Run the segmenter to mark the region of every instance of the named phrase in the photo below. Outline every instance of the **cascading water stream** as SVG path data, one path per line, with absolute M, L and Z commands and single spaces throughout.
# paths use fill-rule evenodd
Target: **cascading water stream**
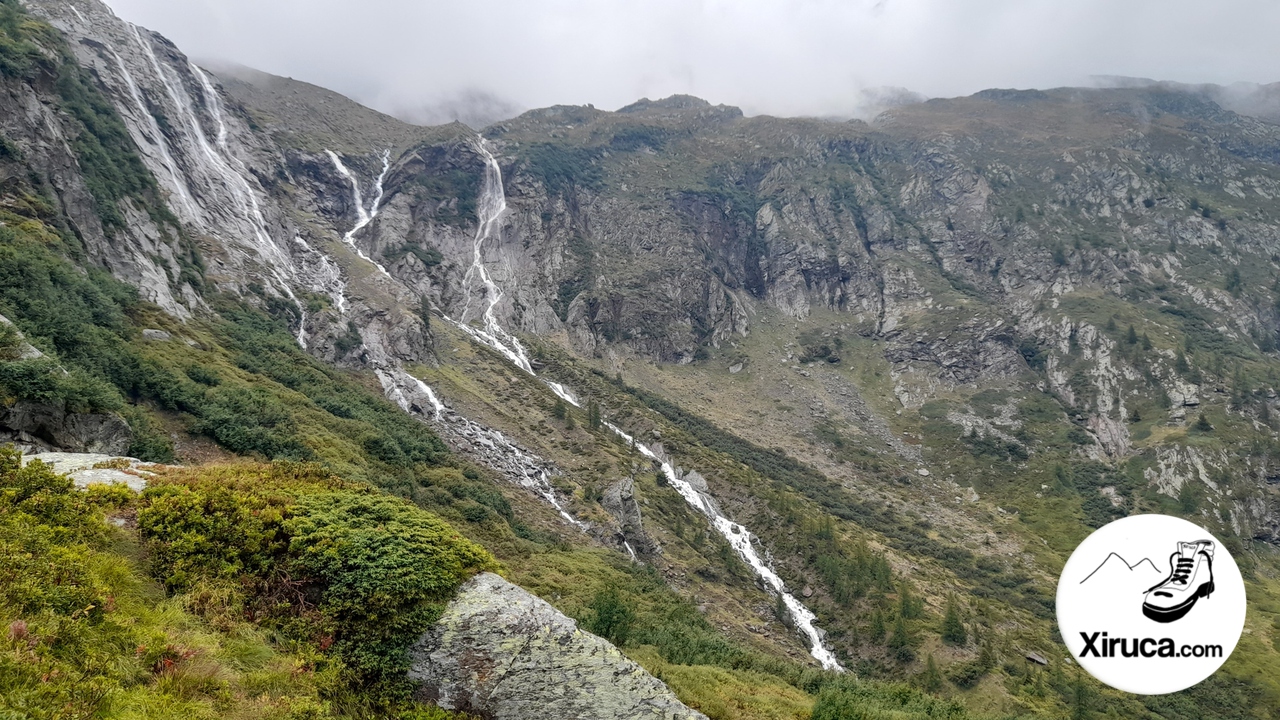
M 355 242 L 355 235 L 374 220 L 379 212 L 384 193 L 384 180 L 390 168 L 390 150 L 385 151 L 382 157 L 383 168 L 375 183 L 375 198 L 370 209 L 366 212 L 358 181 L 345 165 L 337 154 L 327 148 L 325 152 L 330 158 L 337 170 L 351 185 L 358 218 L 357 223 L 343 237 L 343 241 L 355 251 L 360 258 L 372 264 L 385 276 L 391 277 L 386 268 L 364 253 Z
M 810 643 L 810 653 L 826 670 L 843 670 L 833 653 L 824 645 L 822 633 L 816 626 L 816 615 L 785 589 L 785 584 L 759 555 L 752 541 L 753 535 L 743 526 L 732 521 L 720 514 L 713 501 L 680 476 L 670 461 L 663 458 L 646 446 L 635 441 L 633 437 L 612 423 L 604 422 L 606 427 L 633 446 L 643 455 L 658 463 L 666 480 L 690 505 L 709 518 L 716 529 L 731 545 L 743 560 L 749 564 L 760 578 L 781 598 L 796 625 L 804 634 Z
M 203 71 L 188 61 L 188 67 L 200 83 L 205 105 L 218 127 L 217 147 L 210 143 L 185 89 L 179 89 L 156 55 L 150 42 L 143 38 L 138 26 L 127 24 L 137 44 L 149 61 L 158 79 L 187 126 L 187 133 L 203 158 L 191 158 L 221 183 L 234 203 L 240 217 L 250 228 L 256 240 L 253 248 L 286 296 L 305 314 L 305 309 L 292 290 L 289 280 L 282 270 L 293 267 L 287 255 L 272 239 L 259 203 L 247 176 L 249 171 L 229 147 L 220 97 Z M 298 341 L 305 346 L 305 339 L 301 330 Z
M 537 378 L 526 351 L 516 338 L 500 327 L 493 310 L 503 295 L 483 266 L 482 247 L 485 240 L 498 235 L 500 218 L 506 207 L 500 167 L 481 137 L 476 146 L 487 165 L 479 205 L 479 224 L 473 250 L 473 263 L 463 283 L 468 297 L 461 319 L 453 324 L 497 351 L 522 370 Z M 671 463 L 612 423 L 604 422 L 605 427 L 633 446 L 643 455 L 658 463 L 665 478 L 691 506 L 709 518 L 715 529 L 726 539 L 739 555 L 783 602 L 796 625 L 809 641 L 811 654 L 825 669 L 843 671 L 842 667 L 823 641 L 823 633 L 816 625 L 816 615 L 786 590 L 785 584 L 759 555 L 752 541 L 753 535 L 744 527 L 721 515 L 714 502 L 681 477 Z M 466 320 L 470 308 L 472 279 L 478 279 L 483 285 L 487 304 L 480 316 L 484 325 L 483 330 L 467 325 Z M 559 383 L 542 380 L 557 396 L 576 407 L 582 407 L 575 395 Z
M 505 331 L 497 321 L 493 310 L 503 297 L 502 292 L 487 272 L 483 262 L 483 246 L 486 239 L 495 238 L 500 230 L 500 220 L 506 208 L 501 169 L 489 150 L 483 137 L 478 137 L 477 148 L 485 162 L 485 177 L 478 205 L 479 224 L 473 243 L 473 262 L 464 278 L 464 290 L 467 300 L 460 318 L 455 324 L 474 337 L 497 351 L 530 375 L 535 375 L 527 354 L 517 338 Z M 477 279 L 483 285 L 485 306 L 480 313 L 483 329 L 478 329 L 467 324 L 473 295 L 472 286 Z
M 159 150 L 162 161 L 178 194 L 180 202 L 188 215 L 186 219 L 197 223 L 201 221 L 201 215 L 190 194 L 185 181 L 177 169 L 177 165 L 167 145 L 167 140 L 154 116 L 148 109 L 135 80 L 121 57 L 113 48 L 109 48 L 133 101 L 155 139 L 154 144 Z
M 501 447 L 507 456 L 515 459 L 517 465 L 524 468 L 522 484 L 539 495 L 558 512 L 560 516 L 576 528 L 585 531 L 589 527 L 566 511 L 556 496 L 548 474 L 541 460 L 518 448 L 499 432 L 481 426 L 454 414 L 450 421 L 467 427 L 469 433 L 486 435 L 487 441 Z M 430 407 L 434 422 L 445 423 L 445 407 L 429 385 L 396 365 L 374 370 L 388 397 L 408 413 L 424 409 L 412 399 L 415 393 L 423 398 Z M 339 173 L 348 180 L 352 187 L 353 201 L 357 211 L 357 223 L 344 235 L 343 240 L 363 259 L 377 267 L 385 276 L 390 277 L 386 269 L 361 251 L 355 242 L 356 234 L 371 223 L 379 212 L 384 195 L 384 182 L 390 168 L 390 151 L 385 151 L 382 157 L 383 168 L 376 180 L 374 188 L 375 196 L 370 208 L 366 210 L 358 181 L 336 153 L 325 150 Z M 345 302 L 339 307 L 345 312 Z

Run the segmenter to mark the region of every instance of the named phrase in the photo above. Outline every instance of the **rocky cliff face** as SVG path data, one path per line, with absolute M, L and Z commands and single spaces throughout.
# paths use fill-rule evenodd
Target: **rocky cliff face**
M 416 696 L 444 707 L 472 713 L 491 720 L 515 720 L 538 716 L 587 720 L 642 720 L 704 720 L 706 716 L 683 705 L 664 685 L 606 641 L 577 628 L 576 623 L 539 598 L 493 574 L 484 573 L 465 583 L 439 620 L 414 648 L 410 679 L 420 685 Z

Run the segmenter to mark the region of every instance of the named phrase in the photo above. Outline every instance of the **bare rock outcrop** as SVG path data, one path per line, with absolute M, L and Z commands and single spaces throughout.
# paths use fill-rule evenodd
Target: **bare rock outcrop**
M 464 584 L 437 623 L 422 637 L 412 651 L 413 662 L 409 677 L 419 684 L 417 699 L 434 702 L 445 708 L 470 712 L 491 720 L 521 720 L 538 717 L 563 719 L 602 720 L 620 719 L 705 720 L 705 716 L 683 705 L 665 685 L 605 640 L 584 631 L 548 603 L 492 573 L 482 573 Z

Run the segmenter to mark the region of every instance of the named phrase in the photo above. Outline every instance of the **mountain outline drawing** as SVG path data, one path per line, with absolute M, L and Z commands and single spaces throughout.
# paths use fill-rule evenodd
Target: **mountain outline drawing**
M 1163 574 L 1149 557 L 1143 559 L 1131 564 L 1122 556 L 1115 552 L 1112 552 L 1090 573 L 1078 584 L 1083 584 L 1096 575 L 1114 558 L 1123 563 L 1126 569 L 1131 572 L 1138 569 L 1145 563 L 1152 571 L 1158 575 Z

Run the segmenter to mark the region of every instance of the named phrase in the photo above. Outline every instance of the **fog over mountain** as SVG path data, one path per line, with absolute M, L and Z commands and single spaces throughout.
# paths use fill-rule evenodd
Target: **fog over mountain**
M 1013 2 L 1009 0 L 877 0 L 699 1 L 483 0 L 465 3 L 395 0 L 110 0 L 121 17 L 164 33 L 197 58 L 228 60 L 331 88 L 376 108 L 419 122 L 456 118 L 478 124 L 527 108 L 559 104 L 591 104 L 612 110 L 639 98 L 686 93 L 741 107 L 749 114 L 850 116 L 875 112 L 884 87 L 900 87 L 932 97 L 965 95 L 990 87 L 1050 87 L 1087 84 L 1093 75 L 1137 76 L 1194 83 L 1272 82 L 1280 51 L 1269 32 L 1280 20 L 1280 6 L 1257 0 L 1231 0 L 1209 7 L 1187 0 L 1114 3 L 1103 0 Z

